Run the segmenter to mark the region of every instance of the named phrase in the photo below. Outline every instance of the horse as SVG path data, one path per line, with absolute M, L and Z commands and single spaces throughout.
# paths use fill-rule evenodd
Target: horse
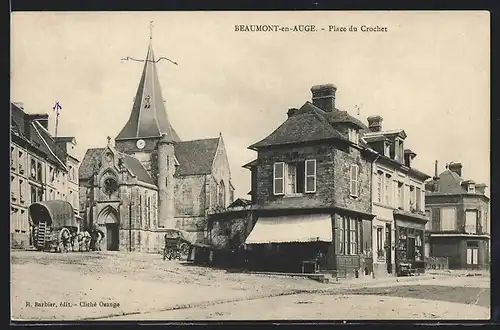
M 72 236 L 68 228 L 62 228 L 59 233 L 59 243 L 58 248 L 59 252 L 68 252 L 70 247 L 71 247 Z
M 87 252 L 89 251 L 90 235 L 88 231 L 80 231 L 79 233 L 74 235 L 73 240 L 73 251 L 83 252 Z
M 101 251 L 101 243 L 104 237 L 104 233 L 101 230 L 93 228 L 90 232 L 91 239 L 90 244 L 90 249 L 93 251 Z

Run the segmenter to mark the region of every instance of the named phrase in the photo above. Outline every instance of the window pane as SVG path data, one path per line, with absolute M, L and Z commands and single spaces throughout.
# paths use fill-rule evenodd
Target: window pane
M 305 162 L 306 166 L 306 175 L 309 176 L 309 175 L 314 176 L 315 174 L 315 169 L 316 161 L 314 160 L 308 160 Z
M 308 176 L 306 179 L 306 190 L 307 192 L 311 192 L 315 191 L 315 177 L 313 176 Z
M 284 189 L 283 190 L 284 180 L 282 179 L 275 179 L 274 182 L 274 190 L 276 194 L 282 194 Z
M 351 169 L 350 167 L 351 173 L 351 180 L 356 180 L 357 178 L 357 166 L 355 165 L 351 165 Z
M 283 178 L 284 176 L 284 168 L 283 163 L 275 163 L 274 165 L 274 169 L 275 177 L 278 178 Z

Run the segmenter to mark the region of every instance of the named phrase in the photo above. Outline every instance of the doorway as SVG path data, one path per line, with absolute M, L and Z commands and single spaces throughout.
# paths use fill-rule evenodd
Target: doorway
M 114 223 L 107 223 L 106 226 L 106 235 L 107 243 L 106 241 L 108 251 L 118 251 L 119 249 L 119 233 L 118 224 Z
M 391 224 L 386 224 L 385 232 L 386 242 L 386 257 L 387 273 L 390 274 L 392 273 L 392 243 L 391 245 L 392 239 L 392 231 Z

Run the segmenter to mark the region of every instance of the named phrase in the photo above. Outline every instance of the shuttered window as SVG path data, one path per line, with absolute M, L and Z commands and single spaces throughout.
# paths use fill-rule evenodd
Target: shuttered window
M 443 207 L 445 208 L 441 208 L 441 228 L 439 228 L 443 231 L 452 231 L 457 229 L 457 215 L 456 208 L 454 207 Z
M 359 168 L 357 164 L 351 164 L 350 171 L 350 195 L 356 197 L 360 196 L 359 195 L 358 186 Z
M 305 184 L 306 188 L 305 191 L 307 193 L 312 193 L 316 192 L 316 160 L 306 160 L 305 163 L 305 180 L 306 180 Z
M 284 165 L 286 165 L 282 162 L 279 162 L 274 164 L 274 172 L 273 187 L 273 191 L 275 195 L 283 195 L 284 193 Z

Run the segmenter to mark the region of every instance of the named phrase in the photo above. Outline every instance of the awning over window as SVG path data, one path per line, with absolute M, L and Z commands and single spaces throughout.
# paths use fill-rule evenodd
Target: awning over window
M 51 225 L 55 228 L 68 227 L 77 227 L 78 225 L 74 213 L 72 205 L 68 202 L 63 200 L 50 200 L 34 203 L 30 205 L 29 210 L 32 221 L 35 225 L 41 222 L 46 222 Z
M 332 227 L 331 216 L 328 214 L 310 214 L 306 215 L 294 215 L 275 217 L 259 217 L 252 231 L 246 240 L 245 244 L 285 243 L 300 242 L 314 242 L 318 241 L 327 242 L 332 242 Z

